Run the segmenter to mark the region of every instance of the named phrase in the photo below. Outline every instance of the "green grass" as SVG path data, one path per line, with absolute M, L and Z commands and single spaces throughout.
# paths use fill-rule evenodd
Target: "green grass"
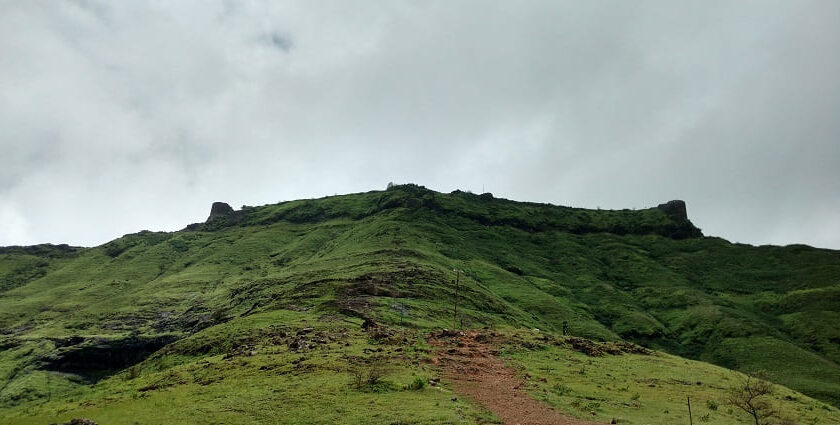
M 752 417 L 726 403 L 727 390 L 741 382 L 742 374 L 706 363 L 694 361 L 662 353 L 653 355 L 629 354 L 592 357 L 565 347 L 539 341 L 531 335 L 525 338 L 538 344 L 531 344 L 512 344 L 505 352 L 511 364 L 520 367 L 523 376 L 529 376 L 529 390 L 533 396 L 577 417 L 607 423 L 614 418 L 621 424 L 668 424 L 689 422 L 687 398 L 691 399 L 693 423 L 733 424 L 751 424 Z M 768 398 L 779 410 L 782 416 L 803 424 L 840 424 L 840 412 L 837 408 L 777 385 L 774 394 Z
M 602 340 L 625 339 L 677 355 L 744 371 L 767 370 L 774 381 L 840 407 L 840 356 L 836 324 L 840 307 L 840 252 L 803 246 L 755 247 L 702 236 L 690 222 L 671 218 L 658 209 L 605 211 L 516 202 L 461 192 L 442 194 L 411 185 L 380 191 L 252 207 L 174 233 L 139 232 L 93 248 L 50 246 L 0 248 L 0 413 L 9 408 L 18 414 L 45 400 L 44 380 L 58 388 L 52 403 L 67 402 L 62 394 L 101 388 L 116 378 L 108 378 L 92 386 L 70 376 L 45 371 L 45 362 L 75 349 L 67 342 L 78 336 L 84 346 L 97 343 L 117 344 L 131 337 L 180 337 L 173 347 L 207 332 L 219 332 L 220 347 L 258 324 L 243 325 L 241 331 L 223 331 L 226 326 L 277 313 L 277 324 L 295 320 L 287 312 L 303 312 L 311 320 L 324 315 L 360 323 L 364 318 L 419 331 L 436 327 L 452 327 L 453 269 L 462 270 L 458 324 L 535 329 L 557 334 L 566 320 L 573 335 Z M 186 385 L 174 400 L 184 403 L 210 389 Z M 289 381 L 289 400 L 306 395 L 308 382 Z M 239 371 L 231 371 L 222 381 L 237 382 Z M 151 403 L 141 395 L 135 406 Z M 110 409 L 104 405 L 95 408 L 104 415 Z M 317 379 L 329 380 L 333 372 L 326 372 Z M 389 396 L 399 405 L 400 391 Z
M 53 400 L 28 402 L 2 412 L 5 420 L 18 424 L 42 424 L 82 417 L 95 418 L 99 423 L 118 424 L 242 424 L 257 423 L 280 424 L 335 423 L 362 424 L 423 423 L 473 423 L 492 422 L 493 418 L 467 403 L 453 400 L 451 389 L 430 387 L 416 388 L 411 385 L 419 379 L 424 383 L 436 372 L 424 362 L 428 357 L 428 348 L 417 342 L 417 332 L 407 332 L 397 335 L 399 343 L 372 340 L 355 325 L 329 318 L 318 318 L 308 314 L 285 311 L 274 311 L 254 315 L 209 328 L 170 346 L 135 367 L 93 385 L 72 390 L 55 384 L 61 377 L 52 376 Z M 381 359 L 382 383 L 359 389 L 353 385 L 355 368 L 364 368 L 370 359 Z M 295 352 L 286 343 L 305 327 L 312 330 L 303 337 L 314 343 L 314 348 Z M 39 391 L 47 391 L 48 380 L 39 383 Z M 45 374 L 38 374 L 32 380 L 41 380 Z

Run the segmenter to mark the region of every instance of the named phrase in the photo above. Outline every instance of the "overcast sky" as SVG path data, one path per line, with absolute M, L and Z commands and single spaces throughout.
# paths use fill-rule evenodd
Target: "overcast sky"
M 205 219 L 213 201 L 226 201 L 235 207 L 385 188 L 388 182 L 415 182 L 436 190 L 489 191 L 500 197 L 592 208 L 643 208 L 672 199 L 685 199 L 691 220 L 707 234 L 751 244 L 806 244 L 840 249 L 840 1 L 562 1 L 540 2 L 440 1 L 296 2 L 258 1 L 0 1 L 0 245 L 51 242 L 90 246 L 139 230 L 176 230 Z

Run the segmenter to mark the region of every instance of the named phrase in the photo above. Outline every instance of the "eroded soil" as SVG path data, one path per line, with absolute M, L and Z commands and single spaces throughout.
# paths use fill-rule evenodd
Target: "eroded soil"
M 531 397 L 526 390 L 527 383 L 521 378 L 497 356 L 497 348 L 500 342 L 495 335 L 475 331 L 463 332 L 450 332 L 434 335 L 430 340 L 432 345 L 436 347 L 435 362 L 443 369 L 445 378 L 453 383 L 456 392 L 475 401 L 496 415 L 507 425 L 590 425 L 595 423 L 581 420 L 567 415 Z

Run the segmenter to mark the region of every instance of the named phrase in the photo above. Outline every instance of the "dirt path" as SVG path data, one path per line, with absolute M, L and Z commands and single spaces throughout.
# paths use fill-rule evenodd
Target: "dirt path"
M 450 334 L 444 333 L 432 338 L 431 342 L 437 349 L 436 363 L 443 368 L 445 378 L 453 382 L 456 392 L 471 398 L 498 416 L 506 425 L 589 425 L 596 424 L 565 415 L 549 406 L 530 397 L 525 389 L 526 383 L 517 377 L 514 371 L 495 355 L 492 336 L 472 331 L 464 333 Z

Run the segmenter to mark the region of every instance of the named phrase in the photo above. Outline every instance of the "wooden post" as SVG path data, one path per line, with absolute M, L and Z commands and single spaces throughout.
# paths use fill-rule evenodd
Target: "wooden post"
M 455 297 L 454 308 L 453 325 L 453 329 L 457 329 L 458 328 L 457 323 L 457 310 L 459 298 L 459 282 L 460 270 L 456 270 L 456 274 Z
M 690 398 L 691 397 L 687 396 L 687 401 L 688 409 L 689 413 L 690 425 L 693 425 L 692 413 L 691 410 Z

